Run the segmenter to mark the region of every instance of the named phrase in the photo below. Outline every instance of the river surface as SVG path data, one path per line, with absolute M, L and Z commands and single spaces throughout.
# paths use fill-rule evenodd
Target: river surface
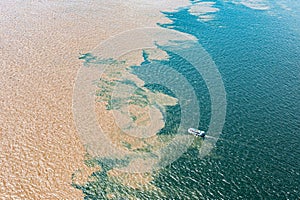
M 199 21 L 197 16 L 192 15 L 185 9 L 166 14 L 174 23 L 163 26 L 194 35 L 213 58 L 222 76 L 227 94 L 227 112 L 225 126 L 212 155 L 202 160 L 194 159 L 195 152 L 191 151 L 163 172 L 159 177 L 157 183 L 168 192 L 170 198 L 194 199 L 198 196 L 204 199 L 298 199 L 300 195 L 299 187 L 300 183 L 300 86 L 300 34 L 299 29 L 300 15 L 274 6 L 272 12 L 250 9 L 241 5 L 219 1 L 214 5 L 221 10 L 215 13 L 214 20 L 207 22 Z M 299 10 L 299 6 L 294 8 Z
M 300 11 L 300 4 L 295 0 L 279 0 L 275 2 L 266 0 L 186 1 L 149 2 L 132 0 L 127 2 L 117 1 L 44 1 L 1 1 L 2 28 L 0 45 L 2 58 L 0 80 L 0 110 L 1 167 L 0 174 L 0 199 L 193 199 L 300 199 Z M 205 63 L 218 71 L 214 80 L 221 82 L 224 90 L 216 90 L 213 83 L 195 69 L 190 60 L 180 56 L 180 48 L 173 52 L 168 46 L 158 45 L 152 49 L 136 49 L 119 56 L 120 62 L 111 58 L 97 60 L 97 46 L 120 36 L 126 30 L 150 30 L 145 26 L 191 36 L 190 44 L 199 44 L 202 55 L 194 56 L 196 50 L 180 44 L 182 52 L 188 53 L 194 60 Z M 118 69 L 108 68 L 107 77 L 96 77 L 97 93 L 95 109 L 99 123 L 118 148 L 131 152 L 126 159 L 120 160 L 107 156 L 100 157 L 89 155 L 87 141 L 111 145 L 105 141 L 98 142 L 92 137 L 82 139 L 77 119 L 82 119 L 83 130 L 91 131 L 89 118 L 74 116 L 74 93 L 78 85 L 80 70 L 88 68 L 90 61 L 94 65 L 112 64 Z M 198 138 L 175 160 L 158 163 L 158 169 L 145 173 L 128 173 L 122 167 L 131 162 L 131 166 L 140 165 L 139 170 L 152 169 L 154 165 L 150 162 L 161 156 L 153 152 L 175 137 L 187 138 L 186 127 L 179 129 L 183 114 L 188 125 L 198 122 L 192 126 L 209 132 L 205 140 Z M 122 95 L 116 96 L 115 101 L 107 100 L 114 85 L 121 86 L 135 92 L 130 99 L 128 109 Z M 227 103 L 220 106 L 226 108 L 217 117 L 213 104 L 218 97 Z M 219 133 L 209 130 L 223 114 L 225 118 Z M 131 36 L 118 45 L 123 48 L 135 43 Z M 153 84 L 154 77 L 163 77 L 167 85 Z M 152 127 L 156 132 L 148 134 L 146 130 L 152 119 L 155 123 Z M 204 157 L 202 152 L 212 140 L 214 145 Z M 176 145 L 164 151 L 171 155 L 180 148 Z M 151 66 L 170 66 L 161 70 L 149 72 Z M 181 87 L 179 96 L 168 87 Z M 194 92 L 197 105 L 189 103 L 193 96 L 190 91 Z M 82 114 L 91 105 L 82 105 Z M 135 132 L 123 136 L 124 132 L 130 133 L 132 126 Z M 123 63 L 123 69 L 115 64 Z M 119 74 L 127 76 L 121 80 Z M 183 83 L 177 80 L 182 76 Z M 221 91 L 218 95 L 212 92 Z

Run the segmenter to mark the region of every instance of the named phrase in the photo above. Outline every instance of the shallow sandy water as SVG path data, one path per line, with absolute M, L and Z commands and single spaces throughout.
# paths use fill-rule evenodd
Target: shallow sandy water
M 110 2 L 104 1 L 16 1 L 4 1 L 0 2 L 1 12 L 1 21 L 0 42 L 1 56 L 0 81 L 0 138 L 1 142 L 0 177 L 0 198 L 5 199 L 82 199 L 81 191 L 75 189 L 70 185 L 72 173 L 77 169 L 86 169 L 83 162 L 85 150 L 77 134 L 72 114 L 72 96 L 73 86 L 77 71 L 82 66 L 82 61 L 77 58 L 81 54 L 92 50 L 97 44 L 113 35 L 133 28 L 155 26 L 157 22 L 166 22 L 159 10 L 171 10 L 189 2 L 182 0 L 173 4 L 169 1 L 139 2 L 132 0 L 126 3 L 119 1 Z

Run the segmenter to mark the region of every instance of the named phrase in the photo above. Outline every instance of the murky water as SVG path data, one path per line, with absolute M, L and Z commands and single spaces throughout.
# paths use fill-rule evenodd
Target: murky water
M 300 159 L 299 139 L 300 125 L 300 63 L 298 58 L 300 54 L 299 9 L 292 1 L 283 1 L 279 3 L 253 4 L 245 1 L 230 2 L 216 1 L 216 4 L 205 4 L 205 8 L 197 6 L 190 9 L 190 7 L 164 13 L 166 18 L 158 11 L 179 7 L 169 2 L 163 8 L 146 3 L 142 4 L 95 2 L 67 2 L 45 1 L 25 3 L 26 2 L 1 2 L 1 50 L 2 63 L 0 79 L 1 91 L 0 104 L 1 108 L 0 121 L 1 151 L 0 190 L 1 198 L 10 199 L 30 198 L 35 199 L 90 199 L 94 198 L 129 199 L 294 199 L 300 198 Z M 89 157 L 78 134 L 73 118 L 72 101 L 73 87 L 78 69 L 84 64 L 78 57 L 83 53 L 91 52 L 100 42 L 111 36 L 126 30 L 143 26 L 155 26 L 158 22 L 163 27 L 177 30 L 194 36 L 209 54 L 218 68 L 225 86 L 227 103 L 226 122 L 219 140 L 210 155 L 200 160 L 198 148 L 201 144 L 193 144 L 186 153 L 173 163 L 154 173 L 133 175 L 113 170 L 115 166 L 121 166 L 125 163 L 111 159 L 97 159 Z M 168 59 L 151 61 L 170 66 L 184 76 L 193 87 L 199 103 L 200 117 L 199 128 L 208 130 L 212 114 L 210 92 L 202 77 L 197 74 L 191 65 L 170 51 Z M 180 106 L 165 109 L 166 126 L 159 134 L 166 135 L 181 122 L 178 119 Z M 171 91 L 158 85 L 149 84 L 145 86 L 153 91 L 162 91 L 169 95 L 173 95 Z M 145 62 L 140 65 L 150 64 Z

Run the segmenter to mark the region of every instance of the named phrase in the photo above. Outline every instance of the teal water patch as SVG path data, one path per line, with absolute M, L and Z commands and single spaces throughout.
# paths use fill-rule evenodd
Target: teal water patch
M 300 173 L 299 175 L 300 158 L 300 108 L 298 104 L 300 97 L 300 62 L 298 58 L 300 54 L 300 46 L 299 33 L 293 33 L 286 22 L 266 12 L 253 10 L 240 5 L 217 1 L 217 6 L 221 9 L 216 15 L 215 20 L 207 23 L 199 22 L 195 16 L 189 14 L 187 9 L 183 9 L 176 12 L 170 12 L 164 14 L 174 22 L 170 24 L 161 24 L 162 27 L 170 28 L 193 35 L 198 39 L 200 43 L 210 54 L 221 72 L 227 93 L 228 107 L 226 121 L 222 136 L 227 140 L 219 140 L 214 153 L 217 157 L 208 157 L 203 160 L 194 159 L 193 155 L 187 156 L 176 162 L 169 168 L 161 173 L 157 182 L 166 192 L 170 194 L 169 198 L 179 199 L 183 197 L 206 199 L 295 199 L 299 198 Z M 178 189 L 180 194 L 175 194 Z M 191 188 L 197 188 L 194 192 Z
M 148 64 L 151 62 L 147 59 L 149 58 L 149 54 L 144 50 L 142 52 L 143 59 L 144 57 L 144 62 L 141 64 Z
M 125 62 L 126 61 L 120 61 L 122 62 L 113 59 L 111 58 L 107 59 L 103 59 L 99 58 L 96 56 L 95 56 L 91 53 L 86 53 L 79 56 L 79 58 L 80 60 L 84 60 L 84 66 L 89 66 L 93 64 L 103 64 L 110 65 L 115 64 L 113 65 L 117 64 L 121 64 Z

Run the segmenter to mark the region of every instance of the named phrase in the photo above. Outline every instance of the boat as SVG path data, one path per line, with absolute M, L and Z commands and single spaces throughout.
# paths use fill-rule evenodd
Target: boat
M 201 137 L 204 138 L 206 134 L 205 131 L 200 130 L 193 128 L 189 128 L 188 131 L 191 135 L 192 134 L 197 137 Z

